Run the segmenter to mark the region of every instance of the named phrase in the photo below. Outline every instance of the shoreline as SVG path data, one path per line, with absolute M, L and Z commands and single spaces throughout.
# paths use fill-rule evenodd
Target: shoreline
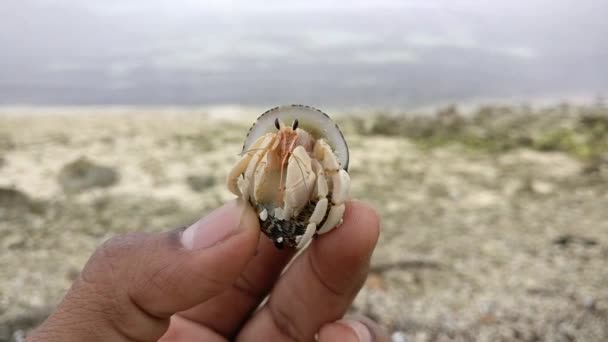
M 40 116 L 61 116 L 82 115 L 85 111 L 90 114 L 109 116 L 114 115 L 134 114 L 141 115 L 183 115 L 202 114 L 211 119 L 224 119 L 231 120 L 254 117 L 279 104 L 265 106 L 259 105 L 222 104 L 212 105 L 126 105 L 106 104 L 84 105 L 43 105 L 21 104 L 10 105 L 0 104 L 0 118 L 23 116 L 33 117 Z M 374 105 L 362 105 L 348 106 L 309 104 L 335 116 L 362 116 L 379 113 L 388 114 L 397 114 L 408 113 L 426 115 L 432 114 L 443 108 L 450 106 L 457 106 L 463 113 L 468 113 L 485 106 L 500 106 L 505 105 L 516 106 L 525 105 L 533 108 L 558 105 L 565 103 L 573 105 L 590 105 L 606 99 L 602 92 L 594 95 L 586 94 L 570 94 L 529 97 L 516 96 L 508 97 L 493 97 L 473 99 L 465 99 L 458 101 L 440 101 L 425 105 L 390 105 L 386 106 Z M 292 104 L 288 100 L 285 104 Z

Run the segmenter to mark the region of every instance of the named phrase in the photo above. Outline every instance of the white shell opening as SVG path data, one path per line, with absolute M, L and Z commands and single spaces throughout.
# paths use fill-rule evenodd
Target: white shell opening
M 313 107 L 301 105 L 286 105 L 274 108 L 267 111 L 261 115 L 250 129 L 243 147 L 243 152 L 247 151 L 257 138 L 264 134 L 276 131 L 275 123 L 275 119 L 278 118 L 286 125 L 291 125 L 295 119 L 298 119 L 299 127 L 305 130 L 317 139 L 324 138 L 333 150 L 344 171 L 348 169 L 349 155 L 348 147 L 343 135 L 338 127 L 327 114 Z

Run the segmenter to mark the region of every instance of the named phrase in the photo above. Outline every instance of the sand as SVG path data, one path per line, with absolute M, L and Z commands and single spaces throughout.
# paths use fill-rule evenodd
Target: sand
M 370 203 L 381 213 L 383 230 L 368 279 L 350 311 L 368 315 L 388 327 L 395 341 L 604 341 L 608 339 L 608 180 L 605 173 L 587 173 L 587 163 L 571 153 L 530 148 L 514 148 L 499 152 L 476 151 L 456 143 L 429 148 L 406 136 L 362 133 L 359 123 L 342 118 L 344 132 L 351 147 L 352 196 Z M 59 110 L 45 112 L 0 111 L 0 341 L 18 340 L 23 333 L 43 319 L 62 297 L 94 249 L 110 236 L 133 231 L 159 231 L 187 224 L 233 197 L 224 187 L 226 172 L 235 161 L 252 117 L 209 115 L 203 110 Z M 93 181 L 70 188 L 60 176 L 67 166 L 86 160 L 86 167 L 104 167 L 116 176 L 104 183 Z

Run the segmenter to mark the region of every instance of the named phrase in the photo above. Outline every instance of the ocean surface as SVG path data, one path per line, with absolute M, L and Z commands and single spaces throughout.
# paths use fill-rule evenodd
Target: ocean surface
M 576 1 L 411 1 L 311 1 L 305 2 L 276 1 L 113 0 L 101 1 L 55 0 L 7 0 L 0 8 L 0 105 L 262 105 L 297 102 L 325 106 L 422 106 L 440 102 L 461 102 L 484 98 L 520 98 L 586 96 L 605 96 L 608 92 L 608 2 L 588 0 Z

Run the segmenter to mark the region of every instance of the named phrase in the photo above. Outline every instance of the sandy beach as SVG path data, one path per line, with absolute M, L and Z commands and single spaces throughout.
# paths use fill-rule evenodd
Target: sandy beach
M 350 312 L 366 314 L 387 326 L 395 341 L 604 341 L 608 339 L 608 112 L 601 104 L 585 107 L 563 105 L 539 108 L 518 106 L 481 109 L 472 115 L 462 115 L 453 106 L 427 119 L 383 115 L 337 116 L 351 149 L 352 196 L 371 203 L 381 214 L 383 229 L 368 278 Z M 16 341 L 54 308 L 95 248 L 110 236 L 133 231 L 160 231 L 188 224 L 234 196 L 225 189 L 225 175 L 238 156 L 246 133 L 258 112 L 235 107 L 212 112 L 201 109 L 149 109 L 117 108 L 33 110 L 10 108 L 0 109 L 0 341 Z

